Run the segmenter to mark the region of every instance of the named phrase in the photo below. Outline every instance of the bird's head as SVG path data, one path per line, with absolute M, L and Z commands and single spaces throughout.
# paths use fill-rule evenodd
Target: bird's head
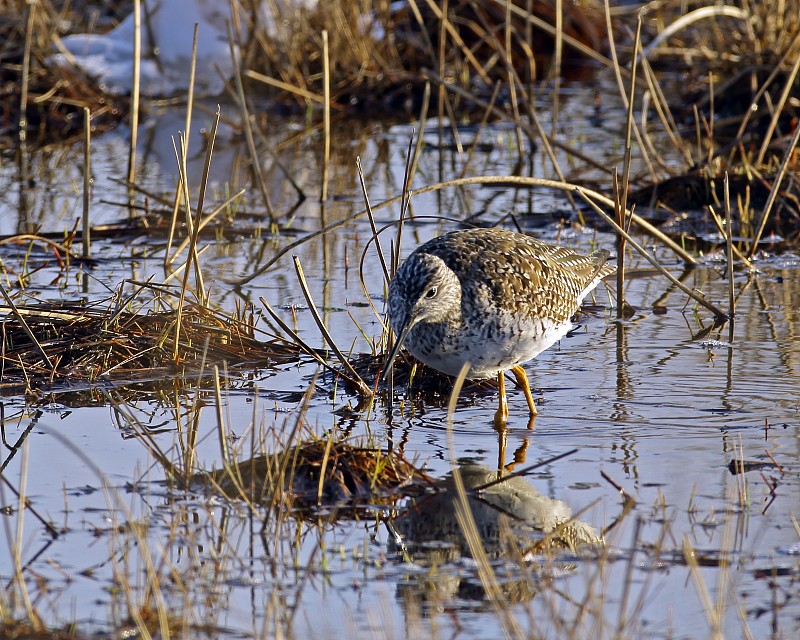
M 455 313 L 460 313 L 461 297 L 461 285 L 455 274 L 439 256 L 423 253 L 413 253 L 398 270 L 391 282 L 389 291 L 388 308 L 389 319 L 397 338 L 389 360 L 390 365 L 410 331 L 419 323 L 431 323 L 442 322 Z

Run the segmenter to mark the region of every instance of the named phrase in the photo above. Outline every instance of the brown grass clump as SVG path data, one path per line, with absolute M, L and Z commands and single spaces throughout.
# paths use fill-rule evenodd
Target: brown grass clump
M 676 83 L 670 82 L 666 93 L 679 121 L 714 136 L 714 142 L 723 147 L 724 152 L 736 153 L 738 162 L 764 169 L 764 164 L 782 153 L 789 136 L 797 125 L 799 115 L 800 79 L 797 74 L 800 57 L 800 0 L 732 3 L 723 5 L 686 8 L 685 3 L 667 2 L 646 17 L 642 39 L 644 56 L 654 68 L 678 73 Z
M 312 9 L 283 7 L 283 3 L 264 3 L 246 0 L 239 4 L 237 42 L 243 44 L 242 69 L 251 99 L 257 89 L 273 105 L 320 106 L 326 80 L 331 86 L 330 107 L 336 112 L 368 109 L 372 112 L 395 113 L 417 108 L 429 71 L 472 92 L 489 93 L 495 81 L 509 82 L 508 68 L 513 66 L 524 82 L 584 70 L 590 57 L 587 52 L 606 48 L 602 6 L 597 0 L 563 3 L 558 0 L 515 0 L 509 7 L 504 0 L 454 0 L 443 14 L 440 2 L 416 0 L 399 9 L 384 0 L 330 0 Z M 82 108 L 89 107 L 94 131 L 112 128 L 128 115 L 131 99 L 106 94 L 95 80 L 67 61 L 55 62 L 53 55 L 62 49 L 59 38 L 70 33 L 101 33 L 130 13 L 130 2 L 98 22 L 97 8 L 77 2 L 58 8 L 48 0 L 32 3 L 16 0 L 0 5 L 0 34 L 4 43 L 0 66 L 0 94 L 5 110 L 0 116 L 0 138 L 9 149 L 13 147 L 18 129 L 24 132 L 29 143 L 37 145 L 78 136 L 83 125 Z M 562 8 L 560 35 L 556 35 L 557 6 Z M 326 74 L 325 49 L 330 67 Z
M 199 482 L 206 483 L 210 481 L 231 498 L 243 498 L 250 503 L 282 506 L 300 511 L 322 507 L 336 507 L 336 518 L 355 517 L 367 507 L 391 505 L 404 496 L 432 483 L 431 478 L 396 451 L 387 451 L 373 447 L 354 446 L 339 440 L 313 437 L 279 453 L 263 455 L 231 463 L 225 468 L 197 476 Z
M 280 98 L 284 99 L 287 85 L 302 105 L 320 102 L 324 87 L 322 32 L 328 33 L 332 108 L 338 111 L 367 109 L 387 113 L 417 110 L 429 72 L 471 91 L 491 94 L 491 87 L 497 80 L 508 81 L 508 66 L 514 66 L 523 80 L 537 80 L 553 74 L 574 75 L 587 67 L 587 50 L 598 51 L 606 48 L 602 4 L 594 0 L 566 3 L 555 0 L 516 0 L 509 6 L 501 0 L 453 0 L 442 13 L 442 3 L 429 0 L 416 0 L 397 7 L 386 1 L 352 3 L 345 0 L 332 0 L 311 11 L 298 11 L 285 21 L 288 27 L 271 34 L 268 29 L 256 34 L 248 50 L 247 67 L 259 71 L 249 77 L 281 89 Z M 563 7 L 562 37 L 556 37 L 556 5 Z
M 95 131 L 103 131 L 115 127 L 129 111 L 129 98 L 108 96 L 102 92 L 94 81 L 69 64 L 58 64 L 51 59 L 57 51 L 59 26 L 68 16 L 58 12 L 48 0 L 29 2 L 23 0 L 12 0 L 0 4 L 0 40 L 3 44 L 0 54 L 0 104 L 4 105 L 0 113 L 0 151 L 9 150 L 19 139 L 35 146 L 78 137 L 83 129 L 83 108 L 88 107 L 92 114 L 92 126 Z
M 138 312 L 112 305 L 107 307 L 65 303 L 30 306 L 2 307 L 6 315 L 2 329 L 1 378 L 0 390 L 17 392 L 21 387 L 29 391 L 78 382 L 128 382 L 147 381 L 204 373 L 205 364 L 226 362 L 230 368 L 254 368 L 270 366 L 296 358 L 297 350 L 281 340 L 263 341 L 256 338 L 253 326 L 242 319 L 196 304 L 187 304 L 182 312 L 178 360 L 174 357 L 177 311 L 173 310 Z

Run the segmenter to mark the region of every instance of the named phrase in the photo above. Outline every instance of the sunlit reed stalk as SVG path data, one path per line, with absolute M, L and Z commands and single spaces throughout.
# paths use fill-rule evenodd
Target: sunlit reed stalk
M 728 315 L 692 289 L 676 278 L 668 271 L 643 247 L 638 243 L 591 199 L 585 193 L 583 189 L 577 187 L 576 191 L 592 209 L 610 225 L 615 229 L 616 233 L 624 236 L 627 242 L 662 274 L 666 277 L 678 288 L 700 304 L 714 313 L 717 318 L 724 319 Z
M 365 207 L 370 226 L 376 245 L 376 249 L 381 267 L 384 275 L 384 280 L 387 287 L 391 279 L 389 271 L 382 247 L 378 239 L 378 233 L 370 202 L 362 165 L 360 155 L 356 159 L 357 171 L 365 204 Z M 366 289 L 364 278 L 362 276 L 361 280 L 365 295 L 367 300 L 370 300 L 369 295 Z
M 91 174 L 91 113 L 88 107 L 83 107 L 84 123 L 84 139 L 83 194 L 82 202 L 83 206 L 82 217 L 82 251 L 84 257 L 90 257 L 91 243 L 90 232 L 90 196 Z
M 236 53 L 234 37 L 230 23 L 228 23 L 229 48 L 234 70 L 233 76 L 236 89 L 236 93 L 239 104 L 243 129 L 252 167 L 258 187 L 261 193 L 270 223 L 274 225 L 277 221 L 263 174 L 259 157 L 255 144 L 249 112 L 242 82 L 241 71 L 238 57 Z
M 264 75 L 252 70 L 248 69 L 243 73 L 247 77 L 262 83 L 276 88 L 304 99 L 303 100 L 325 104 L 325 96 L 305 89 Z
M 18 495 L 17 518 L 17 527 L 12 552 L 14 563 L 14 579 L 16 583 L 18 592 L 23 601 L 28 618 L 35 631 L 41 630 L 41 624 L 34 610 L 27 588 L 25 578 L 23 574 L 22 555 L 22 548 L 26 507 L 28 501 L 26 489 L 27 483 L 29 456 L 29 447 L 27 441 L 22 445 L 23 449 L 22 461 L 20 468 L 20 479 Z
M 738 452 L 734 443 L 734 454 L 737 455 L 736 462 L 738 472 L 736 476 L 737 480 L 738 498 L 740 508 L 745 508 L 749 501 L 749 490 L 747 478 L 745 470 L 745 458 L 741 433 L 738 436 Z
M 321 202 L 326 204 L 328 193 L 328 186 L 330 166 L 331 140 L 330 103 L 331 98 L 330 91 L 330 79 L 329 40 L 327 30 L 323 30 L 322 35 L 323 57 L 323 139 L 324 145 L 322 175 Z
M 617 233 L 617 261 L 616 280 L 617 302 L 617 318 L 620 319 L 624 318 L 626 313 L 626 304 L 624 292 L 625 278 L 625 262 L 626 240 L 623 235 Z M 619 227 L 627 230 L 627 223 L 625 214 L 626 210 L 620 192 L 618 175 L 615 169 L 613 176 L 613 180 L 612 184 L 613 194 L 613 198 L 615 202 L 615 218 Z
M 474 184 L 490 184 L 536 186 L 565 191 L 577 191 L 583 197 L 613 208 L 614 204 L 612 199 L 598 192 L 576 184 L 539 178 L 520 176 L 474 176 L 466 178 L 459 178 L 414 189 L 414 195 L 419 195 L 448 188 Z M 236 279 L 232 279 L 226 282 L 239 286 L 245 285 L 268 270 L 284 256 L 307 242 L 351 223 L 367 214 L 367 210 L 362 210 L 307 234 L 297 240 L 286 245 L 279 249 L 261 266 L 253 269 L 249 275 Z M 694 265 L 698 263 L 696 259 L 679 245 L 656 227 L 633 212 L 628 212 L 631 221 L 647 233 L 653 236 L 665 245 L 687 264 Z M 374 211 L 397 204 L 407 203 L 408 193 L 404 193 L 372 205 Z M 398 257 L 393 252 L 392 271 L 396 269 Z
M 167 243 L 165 248 L 164 261 L 165 270 L 174 260 L 177 255 L 177 252 L 170 257 L 170 252 L 174 237 L 178 224 L 178 218 L 183 200 L 184 188 L 182 178 L 179 177 L 179 181 L 176 187 L 175 195 L 173 201 L 173 205 L 170 226 L 167 237 Z M 174 138 L 173 143 L 174 150 L 177 156 L 177 149 L 174 145 Z
M 179 178 L 179 188 L 182 188 L 182 198 L 185 204 L 186 214 L 186 223 L 190 236 L 195 232 L 192 223 L 192 211 L 190 201 L 186 152 L 186 142 L 182 133 L 179 137 L 179 149 L 173 137 L 173 146 L 178 164 Z M 183 306 L 186 288 L 188 284 L 188 274 L 190 273 L 194 255 L 190 248 L 183 266 L 182 282 L 187 284 L 181 287 L 181 292 L 177 307 L 175 326 L 175 340 L 173 358 L 177 363 L 180 355 L 179 346 L 183 315 Z
M 196 69 L 198 42 L 199 25 L 195 22 L 193 33 L 193 40 L 191 57 L 190 62 L 190 69 L 187 93 L 186 119 L 185 122 L 185 133 L 187 141 L 187 149 L 191 139 L 191 127 L 193 112 L 193 108 L 194 92 L 196 76 Z
M 185 124 L 186 144 L 188 149 L 190 138 L 193 106 L 194 90 L 196 75 L 196 67 L 199 24 L 194 24 L 193 41 L 187 97 L 186 117 Z M 167 243 L 164 252 L 164 268 L 168 267 L 180 251 L 178 249 L 170 259 L 171 249 L 177 224 L 178 216 L 183 193 L 182 184 L 179 184 L 176 193 L 173 205 L 173 212 L 167 239 Z
M 412 151 L 413 143 L 413 132 L 408 144 L 406 152 L 406 159 L 402 193 L 399 199 L 401 206 L 400 214 L 398 218 L 397 229 L 391 258 L 391 268 L 390 272 L 393 277 L 399 267 L 402 241 L 402 235 L 407 212 L 410 204 L 411 184 L 411 169 L 413 165 L 413 155 Z
M 729 180 L 729 174 L 725 170 L 724 177 L 724 201 L 726 228 L 725 238 L 726 242 L 726 261 L 729 295 L 729 317 L 732 327 L 735 313 L 734 267 L 733 256 L 732 225 Z
M 629 94 L 626 101 L 627 110 L 626 119 L 625 153 L 622 178 L 623 182 L 622 195 L 622 203 L 624 211 L 629 188 L 630 164 L 632 146 L 631 133 L 638 130 L 635 125 L 633 116 L 634 108 L 638 61 L 641 41 L 642 15 L 640 11 L 637 15 L 637 27 L 634 42 L 634 48 L 630 74 L 631 72 Z M 621 83 L 622 79 L 618 74 L 618 79 Z
M 317 504 L 322 505 L 322 495 L 324 486 L 326 470 L 330 456 L 330 454 L 334 439 L 334 434 L 332 430 L 328 437 L 319 472 L 320 473 L 317 490 Z
M 786 79 L 785 85 L 777 103 L 774 107 L 774 112 L 766 132 L 764 134 L 762 144 L 755 162 L 756 167 L 761 167 L 773 136 L 775 129 L 777 128 L 779 119 L 785 113 L 784 108 L 791 94 L 795 91 L 797 75 L 800 70 L 800 55 L 797 55 L 791 70 Z
M 613 196 L 616 221 L 620 229 L 629 232 L 633 211 L 628 215 L 627 201 L 629 188 L 632 146 L 632 132 L 635 126 L 633 117 L 635 96 L 638 53 L 640 45 L 642 20 L 639 12 L 638 17 L 631 68 L 630 85 L 627 103 L 626 122 L 626 129 L 621 189 L 616 170 L 613 175 Z M 621 234 L 617 234 L 617 269 L 616 273 L 617 295 L 617 319 L 623 319 L 629 309 L 624 296 L 626 238 Z
M 793 134 L 777 174 L 773 180 L 772 186 L 762 213 L 756 233 L 752 241 L 748 254 L 748 258 L 752 259 L 756 252 L 770 214 L 773 206 L 778 196 L 780 187 L 786 175 L 790 162 L 794 155 L 794 151 L 800 139 L 800 126 L 796 126 Z
M 696 556 L 696 552 L 689 539 L 688 536 L 684 536 L 682 544 L 683 555 L 688 567 L 697 592 L 710 627 L 710 638 L 713 640 L 721 640 L 723 636 L 721 632 L 721 622 L 714 607 L 704 579 Z
M 621 100 L 626 110 L 630 110 L 632 101 L 625 89 L 622 70 L 618 60 L 611 19 L 609 0 L 605 0 L 604 4 L 605 8 L 606 24 L 610 50 L 613 62 L 613 69 Z M 658 176 L 647 151 L 647 147 L 642 138 L 639 128 L 634 125 L 631 130 L 634 135 L 642 157 L 654 182 L 658 182 Z M 634 95 L 636 63 L 639 55 L 632 59 L 632 68 L 630 72 L 632 79 L 630 95 Z M 641 12 L 638 13 L 637 34 L 634 45 L 638 53 L 641 34 Z
M 486 597 L 497 615 L 506 638 L 519 638 L 524 636 L 515 617 L 511 614 L 510 607 L 505 601 L 496 576 L 482 543 L 479 531 L 470 507 L 466 489 L 458 466 L 453 425 L 457 401 L 469 371 L 469 363 L 465 363 L 455 380 L 448 404 L 447 421 L 447 444 L 456 496 L 454 502 L 456 518 L 472 557 L 476 564 L 480 581 L 486 593 Z
M 36 347 L 49 369 L 53 370 L 54 366 L 43 347 L 34 334 L 10 296 L 8 294 L 4 286 L 0 282 L 0 293 L 16 319 L 31 341 Z
M 37 2 L 25 2 L 27 15 L 26 20 L 25 42 L 24 46 L 20 95 L 20 110 L 18 126 L 18 134 L 20 143 L 24 145 L 27 138 L 27 114 L 31 50 L 35 10 L 37 6 Z
M 510 9 L 511 3 L 510 1 L 506 3 L 505 11 L 504 42 L 505 61 L 508 87 L 512 110 L 514 129 L 517 141 L 517 151 L 518 155 L 517 160 L 519 167 L 518 172 L 522 168 L 524 160 L 524 153 L 525 145 L 522 130 L 520 126 L 520 112 L 517 97 L 514 62 L 512 55 L 512 26 Z
M 448 16 L 449 0 L 442 0 L 441 15 L 439 19 L 439 46 L 437 52 L 437 69 L 442 78 L 446 73 L 447 31 L 447 27 L 449 23 Z M 437 108 L 438 140 L 439 148 L 442 148 L 444 143 L 444 106 L 447 99 L 447 94 L 446 87 L 441 83 L 437 88 L 438 93 L 437 98 Z
M 630 591 L 633 584 L 633 575 L 634 567 L 638 566 L 635 561 L 639 548 L 639 536 L 642 525 L 642 519 L 638 516 L 635 521 L 634 529 L 626 569 L 625 577 L 622 582 L 622 594 L 619 605 L 619 611 L 617 617 L 617 629 L 615 638 L 625 638 L 624 634 L 628 621 L 628 600 L 630 596 Z
M 185 191 L 184 197 L 187 204 L 187 219 L 191 232 L 191 240 L 189 244 L 187 260 L 185 266 L 176 317 L 174 354 L 174 361 L 179 361 L 180 336 L 183 310 L 191 268 L 194 263 L 196 274 L 197 286 L 203 304 L 207 304 L 207 295 L 203 285 L 202 274 L 198 258 L 197 244 L 200 228 L 200 223 L 210 169 L 210 164 L 220 118 L 220 111 L 218 107 L 207 146 L 203 174 L 201 181 L 197 209 L 193 221 L 189 201 L 186 151 L 185 138 L 182 145 L 182 153 L 179 164 Z
M 527 58 L 527 70 L 526 79 L 527 92 L 529 96 L 534 96 L 535 84 L 538 74 L 537 64 L 533 53 L 535 49 L 534 42 L 533 25 L 529 19 L 524 20 L 525 27 L 524 32 L 525 51 Z M 532 15 L 534 10 L 534 0 L 526 0 L 524 9 L 526 17 Z M 509 10 L 511 3 L 509 3 Z
M 220 448 L 220 452 L 223 465 L 227 467 L 230 463 L 230 458 L 228 446 L 228 437 L 222 407 L 222 399 L 219 368 L 215 364 L 213 368 L 213 373 L 215 400 L 215 406 L 217 421 L 218 437 Z
M 197 245 L 202 224 L 205 201 L 210 175 L 211 162 L 221 114 L 218 104 L 215 118 L 206 148 L 203 170 L 199 187 L 198 202 L 195 214 L 195 219 L 190 226 L 192 232 L 189 245 L 190 254 L 194 257 L 195 276 L 202 303 L 208 305 L 208 293 L 205 288 L 198 255 L 198 249 Z M 185 160 L 189 157 L 185 155 Z
M 731 581 L 731 566 L 734 559 L 734 527 L 735 518 L 729 517 L 722 529 L 719 546 L 719 556 L 716 586 L 716 598 L 714 610 L 714 618 L 720 626 L 719 632 L 722 636 L 722 622 L 724 618 L 725 609 L 729 598 L 733 600 L 735 606 L 739 607 L 736 591 Z M 747 626 L 746 616 L 741 616 L 740 610 L 740 619 L 743 629 L 742 637 L 752 640 L 752 636 Z M 727 503 L 732 507 L 732 489 L 727 487 L 725 498 Z M 732 515 L 733 509 L 729 511 Z
M 399 217 L 397 221 L 395 238 L 392 245 L 391 264 L 391 276 L 393 277 L 399 267 L 402 244 L 402 235 L 407 211 L 410 206 L 411 188 L 411 173 L 414 162 L 412 151 L 413 139 L 413 133 L 407 148 L 403 190 L 401 196 L 401 207 Z M 394 383 L 394 368 L 390 369 L 389 385 L 390 395 L 393 395 Z M 386 349 L 386 355 L 388 355 L 393 346 L 391 339 L 392 333 L 390 330 L 387 340 Z M 385 361 L 384 368 L 390 366 L 391 363 Z
M 564 27 L 563 14 L 563 0 L 555 0 L 555 32 L 553 58 L 550 71 L 550 76 L 553 82 L 552 97 L 551 134 L 554 138 L 558 131 L 558 124 L 560 108 L 560 91 L 562 64 Z M 510 21 L 511 2 L 508 2 L 507 8 L 508 14 L 507 20 Z
M 366 398 L 372 397 L 372 391 L 364 382 L 337 346 L 330 333 L 319 315 L 319 314 L 310 293 L 299 258 L 294 255 L 293 259 L 299 283 L 304 296 L 309 306 L 309 309 L 324 339 L 339 360 L 342 365 L 355 382 L 359 393 Z
M 418 118 L 418 131 L 414 150 L 411 163 L 406 180 L 409 184 L 413 184 L 419 161 L 422 155 L 424 148 L 424 137 L 430 100 L 430 83 L 426 81 L 423 93 L 423 97 Z
M 136 150 L 138 138 L 140 88 L 141 60 L 141 0 L 134 0 L 133 65 L 130 119 L 130 138 L 128 162 L 127 180 L 129 184 L 135 183 L 136 161 Z M 129 188 L 129 201 L 132 205 L 133 195 Z M 130 209 L 131 217 L 134 209 Z

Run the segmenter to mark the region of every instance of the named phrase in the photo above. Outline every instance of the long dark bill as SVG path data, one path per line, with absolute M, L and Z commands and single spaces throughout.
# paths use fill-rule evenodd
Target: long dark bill
M 412 322 L 407 322 L 405 326 L 401 328 L 400 333 L 387 357 L 385 368 L 382 377 L 385 382 L 391 372 L 396 357 L 409 332 L 414 325 Z

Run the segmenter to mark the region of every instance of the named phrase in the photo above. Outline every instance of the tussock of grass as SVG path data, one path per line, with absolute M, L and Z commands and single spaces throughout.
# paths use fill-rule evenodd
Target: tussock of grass
M 8 392 L 23 388 L 30 391 L 78 382 L 122 383 L 170 378 L 204 373 L 204 362 L 227 362 L 230 369 L 270 367 L 297 358 L 298 350 L 282 340 L 259 340 L 252 325 L 244 320 L 199 304 L 187 304 L 182 313 L 182 328 L 179 349 L 180 356 L 176 361 L 174 339 L 177 310 L 134 311 L 111 304 L 107 306 L 63 303 L 16 307 L 17 317 L 7 305 L 0 306 L 0 312 L 7 314 L 3 324 L 2 347 L 2 390 Z M 24 320 L 32 335 L 25 330 L 20 318 Z M 51 364 L 44 360 L 45 353 Z
M 197 475 L 197 481 L 204 483 L 209 482 L 231 498 L 241 497 L 254 504 L 274 503 L 299 511 L 311 510 L 311 515 L 315 509 L 336 507 L 336 518 L 351 517 L 369 507 L 393 505 L 398 499 L 432 484 L 433 480 L 398 452 L 351 445 L 336 439 L 311 438 L 281 452 L 233 462 L 224 469 L 217 470 L 208 475 Z

